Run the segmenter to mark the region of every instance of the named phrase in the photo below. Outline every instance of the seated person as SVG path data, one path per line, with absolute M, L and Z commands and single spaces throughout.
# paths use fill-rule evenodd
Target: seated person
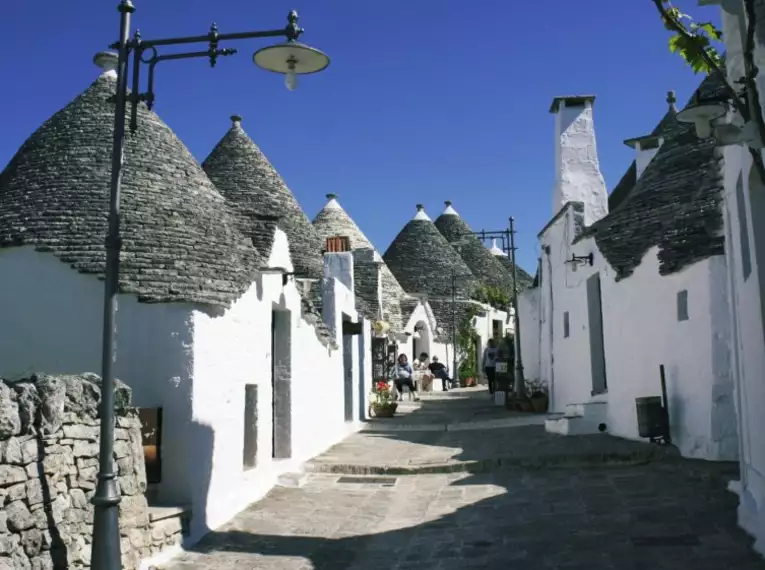
M 429 368 L 434 377 L 441 379 L 442 383 L 442 391 L 448 391 L 448 384 L 452 384 L 452 381 L 448 374 L 446 367 L 443 363 L 439 362 L 438 358 L 434 356 L 431 363 L 430 362 Z

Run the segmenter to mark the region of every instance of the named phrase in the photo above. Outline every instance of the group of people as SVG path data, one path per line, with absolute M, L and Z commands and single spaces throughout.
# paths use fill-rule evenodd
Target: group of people
M 433 356 L 432 360 L 428 363 L 429 355 L 424 352 L 419 355 L 419 358 L 414 361 L 414 366 L 409 363 L 407 355 L 403 353 L 399 355 L 391 374 L 398 395 L 397 399 L 401 401 L 404 388 L 408 388 L 414 396 L 415 401 L 419 399 L 417 395 L 417 390 L 414 377 L 416 372 L 424 373 L 427 376 L 441 380 L 443 391 L 448 391 L 453 382 L 445 365 L 439 361 L 438 356 Z
M 390 374 L 396 388 L 398 401 L 402 399 L 404 388 L 408 388 L 414 396 L 415 401 L 419 400 L 415 379 L 415 373 L 420 372 L 432 378 L 441 379 L 442 391 L 448 391 L 453 384 L 453 380 L 449 375 L 447 367 L 434 355 L 429 363 L 429 355 L 423 351 L 415 361 L 413 365 L 409 363 L 407 355 L 403 353 L 399 354 L 397 361 Z M 493 395 L 496 389 L 496 362 L 499 355 L 497 341 L 493 338 L 488 341 L 482 357 L 482 367 L 487 381 L 489 392 Z

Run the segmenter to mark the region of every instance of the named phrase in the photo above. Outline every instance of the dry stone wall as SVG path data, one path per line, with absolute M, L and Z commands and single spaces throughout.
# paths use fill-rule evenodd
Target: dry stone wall
M 72 376 L 36 376 L 18 381 L 0 380 L 0 536 L 0 570 L 89 569 L 90 562 L 93 509 L 90 500 L 95 490 L 98 465 L 100 378 L 94 375 Z M 152 528 L 145 495 L 146 483 L 140 425 L 137 415 L 130 407 L 130 388 L 119 382 L 116 391 L 117 423 L 114 455 L 121 494 L 120 519 L 124 570 L 134 570 L 141 559 L 149 556 L 177 538 L 172 533 Z

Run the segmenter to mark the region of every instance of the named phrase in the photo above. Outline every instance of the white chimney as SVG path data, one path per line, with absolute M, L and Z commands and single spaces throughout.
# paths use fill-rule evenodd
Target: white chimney
M 664 141 L 663 137 L 659 136 L 655 133 L 647 136 L 639 137 L 625 140 L 624 144 L 635 150 L 636 178 L 639 179 L 653 158 L 655 157 Z M 676 97 L 674 91 L 669 91 L 666 100 L 669 106 L 668 113 L 677 113 L 676 105 Z
M 595 97 L 591 95 L 574 96 L 555 97 L 549 111 L 555 115 L 555 134 L 556 154 L 555 161 L 556 175 L 553 202 L 553 215 L 557 214 L 566 202 L 582 202 L 585 208 L 584 223 L 588 226 L 608 214 L 608 195 L 604 179 L 600 170 L 595 137 L 592 108 Z

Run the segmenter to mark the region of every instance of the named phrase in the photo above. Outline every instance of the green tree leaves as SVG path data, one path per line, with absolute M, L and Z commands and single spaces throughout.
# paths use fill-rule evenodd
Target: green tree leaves
M 670 0 L 652 0 L 662 18 L 665 28 L 674 33 L 669 39 L 668 46 L 670 51 L 681 56 L 695 73 L 709 73 L 715 69 L 721 68 L 723 64 L 722 57 L 712 42 L 722 42 L 722 33 L 710 22 L 694 22 L 692 18 L 672 5 Z

